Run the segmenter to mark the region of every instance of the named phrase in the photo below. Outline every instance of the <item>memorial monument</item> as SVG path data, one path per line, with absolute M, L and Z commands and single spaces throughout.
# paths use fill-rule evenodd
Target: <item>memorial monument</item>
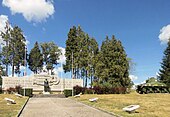
M 3 90 L 5 90 L 11 87 L 19 86 L 19 85 L 23 88 L 31 88 L 33 89 L 33 93 L 35 94 L 39 93 L 48 94 L 51 92 L 54 93 L 63 92 L 65 88 L 66 89 L 72 89 L 75 85 L 83 86 L 83 80 L 81 79 L 72 79 L 60 78 L 54 75 L 42 74 L 35 74 L 31 76 L 15 77 L 8 77 L 2 76 L 2 80 L 3 80 L 2 86 Z

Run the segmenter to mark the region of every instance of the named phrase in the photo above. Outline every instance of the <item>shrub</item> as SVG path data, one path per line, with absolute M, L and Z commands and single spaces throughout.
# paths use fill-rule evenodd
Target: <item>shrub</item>
M 72 90 L 66 89 L 65 88 L 64 93 L 65 97 L 73 96 L 72 95 Z
M 86 88 L 84 93 L 87 94 L 93 94 L 94 92 L 95 91 L 91 88 Z
M 19 85 L 17 86 L 15 86 L 15 92 L 19 94 L 21 94 L 22 87 Z
M 125 94 L 126 92 L 126 88 L 124 87 L 114 87 L 116 88 L 112 88 L 111 91 L 112 94 Z
M 76 95 L 84 92 L 81 91 L 83 91 L 83 87 L 77 85 L 73 87 L 74 91 L 75 96 Z
M 27 96 L 32 97 L 33 95 L 32 91 L 33 93 L 33 89 L 31 88 L 26 88 L 26 89 L 21 89 L 21 93 L 19 94 L 24 95 L 24 90 L 25 90 L 25 96 Z
M 0 85 L 0 95 L 2 92 L 2 87 Z
M 96 86 L 93 88 L 95 93 L 98 94 L 103 94 L 103 88 L 99 86 Z
M 102 86 L 104 87 L 96 86 L 93 88 L 94 92 L 94 93 L 99 94 L 125 94 L 126 92 L 126 88 L 124 87 L 106 87 Z
M 82 87 L 82 94 L 85 94 L 85 90 L 88 89 L 86 87 Z
M 12 94 L 16 91 L 15 88 L 11 87 L 6 90 L 6 91 L 8 94 Z

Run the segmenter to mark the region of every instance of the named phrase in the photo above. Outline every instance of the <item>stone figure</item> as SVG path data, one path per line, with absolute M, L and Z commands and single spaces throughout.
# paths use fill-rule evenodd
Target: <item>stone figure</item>
M 49 92 L 49 84 L 47 79 L 45 79 L 44 84 L 44 92 Z

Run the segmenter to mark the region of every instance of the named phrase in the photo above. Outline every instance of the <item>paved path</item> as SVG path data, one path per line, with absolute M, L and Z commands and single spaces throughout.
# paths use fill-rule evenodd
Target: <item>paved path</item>
M 23 111 L 20 117 L 113 117 L 113 116 L 107 113 L 103 112 L 83 104 L 67 98 L 31 98 L 28 102 Z

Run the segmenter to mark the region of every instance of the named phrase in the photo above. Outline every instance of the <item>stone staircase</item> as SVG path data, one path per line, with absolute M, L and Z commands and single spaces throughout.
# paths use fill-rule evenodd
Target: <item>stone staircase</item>
M 32 98 L 65 98 L 65 95 L 63 94 L 34 94 Z

